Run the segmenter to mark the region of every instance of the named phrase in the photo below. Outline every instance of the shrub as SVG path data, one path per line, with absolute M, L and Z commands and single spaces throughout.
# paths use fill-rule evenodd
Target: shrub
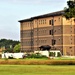
M 49 56 L 53 56 L 54 57 L 55 56 L 55 52 L 51 52 L 50 51 Z
M 44 55 L 39 54 L 41 53 L 35 53 L 37 54 L 32 54 L 27 56 L 26 58 L 48 58 Z
M 61 56 L 60 52 L 58 52 L 57 57 L 60 57 Z

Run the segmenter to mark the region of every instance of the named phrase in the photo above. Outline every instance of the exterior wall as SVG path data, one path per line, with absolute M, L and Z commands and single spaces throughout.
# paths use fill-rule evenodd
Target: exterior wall
M 74 56 L 75 54 L 75 24 L 74 19 L 66 20 L 64 17 L 63 20 L 63 51 L 64 55 Z
M 58 26 L 61 25 L 62 21 L 62 15 L 60 16 L 55 16 L 54 19 L 54 26 Z
M 27 51 L 27 52 L 39 50 L 39 47 L 43 45 L 50 45 L 53 50 L 55 49 L 56 50 L 60 50 L 63 55 L 65 55 L 74 56 L 75 54 L 75 23 L 74 18 L 69 20 L 66 20 L 64 16 L 63 18 L 62 14 L 61 16 L 57 16 L 49 17 L 34 19 L 31 21 L 21 22 L 21 28 L 20 26 L 21 30 L 20 28 L 21 36 L 21 51 L 25 51 L 23 52 Z M 53 46 L 52 41 L 53 40 L 55 40 L 55 44 Z
M 39 48 L 41 45 L 51 45 L 51 41 L 52 37 L 53 36 L 49 35 L 49 30 L 52 28 L 46 27 L 42 27 L 41 29 L 41 26 L 38 30 L 38 37 L 37 34 L 37 29 L 34 29 L 34 46 L 38 47 L 37 46 L 37 44 Z
M 28 52 L 29 51 L 30 52 L 32 48 L 32 40 L 30 40 L 34 37 L 32 36 L 33 26 L 33 22 L 31 21 L 32 22 L 28 21 L 30 22 L 22 22 L 20 27 L 21 39 L 21 51 L 27 51 Z
M 32 23 L 32 21 L 26 22 L 22 22 L 21 25 L 21 49 L 24 51 L 31 51 L 31 38 L 33 41 L 33 47 L 32 45 L 33 50 L 38 50 L 40 46 L 44 45 L 48 45 L 52 46 L 52 39 L 55 39 L 56 41 L 55 48 L 58 49 L 59 49 L 58 46 L 60 45 L 60 50 L 62 50 L 62 43 L 61 39 L 62 41 L 61 36 L 62 38 L 61 33 L 61 29 L 62 31 L 61 26 L 61 18 L 63 17 L 59 16 L 54 16 L 56 17 L 50 17 L 44 18 L 34 19 Z M 50 35 L 50 30 L 52 30 L 53 28 L 54 37 L 51 33 Z M 51 21 L 49 20 L 54 20 L 54 21 L 53 25 L 49 23 Z M 31 37 L 31 31 L 33 31 L 33 35 Z
M 59 42 L 57 41 L 58 39 L 56 37 L 59 37 L 59 41 L 60 40 L 61 40 L 61 16 L 57 16 L 55 17 L 51 17 L 43 18 L 36 20 L 35 21 L 36 24 L 34 24 L 34 46 L 35 50 L 38 50 L 37 46 L 38 47 L 40 47 L 42 45 L 48 45 L 52 46 L 52 39 L 54 39 L 55 36 L 57 42 Z M 53 25 L 49 24 L 49 21 L 53 19 L 54 21 L 54 28 L 53 26 Z M 51 36 L 50 34 L 50 31 L 51 29 L 52 31 L 53 27 L 54 29 L 53 33 L 54 33 L 54 38 L 52 34 Z M 61 48 L 61 50 L 62 50 L 62 49 Z

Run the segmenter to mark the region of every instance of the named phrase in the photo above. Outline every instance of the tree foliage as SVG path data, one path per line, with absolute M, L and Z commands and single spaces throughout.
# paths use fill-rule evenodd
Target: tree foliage
M 9 48 L 7 49 L 2 52 L 7 53 L 10 52 L 8 53 L 13 53 L 13 49 L 11 48 Z
M 21 43 L 18 41 L 9 40 L 5 39 L 1 39 L 0 42 L 0 47 L 5 46 L 5 48 L 7 48 L 11 46 L 11 44 L 13 48 L 16 44 Z
M 10 40 L 9 38 L 9 40 L 5 39 L 1 39 L 0 42 L 0 48 L 4 48 L 5 49 L 4 52 L 13 52 L 13 48 L 16 47 L 14 46 L 20 43 L 19 41 Z
M 73 18 L 74 17 L 75 19 L 75 1 L 67 1 L 67 3 L 68 7 L 65 7 L 64 12 L 65 12 L 64 16 L 68 19 Z
M 20 52 L 20 46 L 22 45 L 18 44 L 14 47 L 14 52 L 16 53 Z

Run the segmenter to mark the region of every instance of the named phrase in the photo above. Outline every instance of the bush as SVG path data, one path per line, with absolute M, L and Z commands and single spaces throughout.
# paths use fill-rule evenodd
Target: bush
M 57 57 L 60 57 L 61 56 L 60 52 L 58 52 Z
M 44 55 L 42 55 L 39 53 L 35 54 L 32 54 L 27 56 L 26 58 L 48 58 Z
M 51 52 L 50 51 L 49 56 L 53 56 L 54 57 L 55 56 L 55 52 Z

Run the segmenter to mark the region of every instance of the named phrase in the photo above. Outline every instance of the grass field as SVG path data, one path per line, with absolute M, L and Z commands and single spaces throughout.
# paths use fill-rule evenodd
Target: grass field
M 64 59 L 66 60 L 60 59 L 61 60 L 57 59 L 0 59 L 0 65 L 75 65 L 75 60 L 73 59 L 74 60 L 68 59 L 69 60 Z
M 73 65 L 67 65 L 63 66 L 57 65 L 0 65 L 0 75 L 75 75 L 75 66 Z

